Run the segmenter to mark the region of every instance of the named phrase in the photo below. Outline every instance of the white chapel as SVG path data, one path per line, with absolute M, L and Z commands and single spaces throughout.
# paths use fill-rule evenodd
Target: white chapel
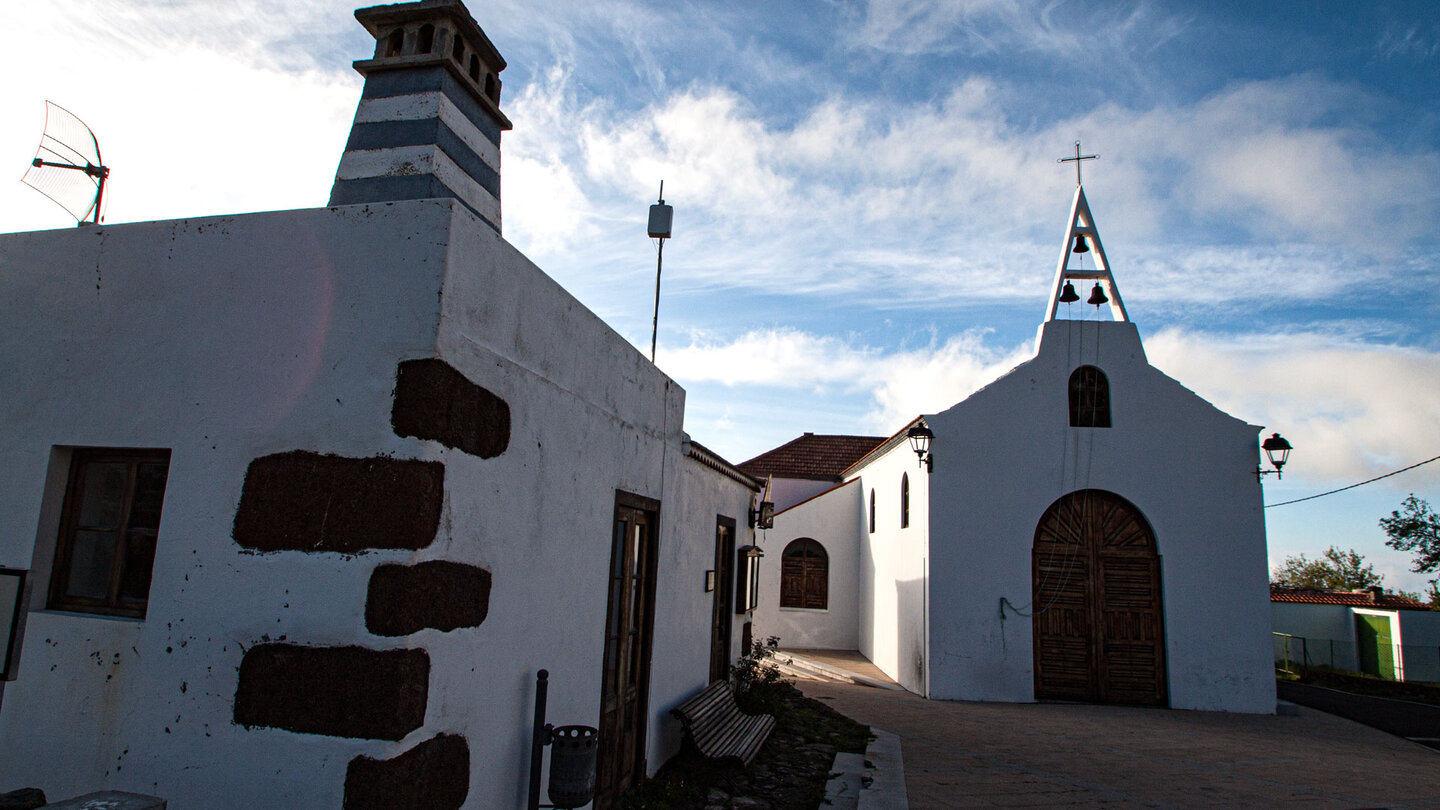
M 1257 468 L 1259 427 L 1225 413 L 1149 364 L 1137 328 L 1127 313 L 1077 171 L 1077 183 L 1034 357 L 943 412 L 922 415 L 888 438 L 807 435 L 739 466 L 749 474 L 773 477 L 777 514 L 760 543 L 773 563 L 764 567 L 755 633 L 780 636 L 782 647 L 856 649 L 906 689 L 931 698 L 1015 702 L 1061 700 L 1262 713 L 1275 711 L 1265 526 Z M 919 460 L 907 433 L 930 434 L 928 452 Z M 1108 310 L 1112 319 L 1081 319 Z

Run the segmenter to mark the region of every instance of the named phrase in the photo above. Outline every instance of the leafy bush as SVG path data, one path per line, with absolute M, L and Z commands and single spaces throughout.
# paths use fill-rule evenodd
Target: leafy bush
M 771 636 L 763 641 L 753 639 L 750 646 L 730 669 L 730 680 L 734 688 L 737 703 L 743 711 L 752 714 L 781 714 L 786 706 L 785 696 L 793 681 L 785 678 L 779 667 L 773 660 L 780 641 L 779 636 Z

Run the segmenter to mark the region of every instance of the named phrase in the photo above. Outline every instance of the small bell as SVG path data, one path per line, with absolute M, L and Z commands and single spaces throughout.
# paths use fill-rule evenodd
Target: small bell
M 1070 281 L 1066 281 L 1058 300 L 1063 303 L 1069 304 L 1079 300 L 1079 297 L 1075 290 L 1073 285 Z
M 1089 252 L 1090 248 L 1084 234 L 1076 234 L 1072 253 L 1084 253 Z
M 1096 283 L 1093 288 L 1087 304 L 1095 305 L 1097 308 L 1109 300 L 1103 291 L 1099 283 Z

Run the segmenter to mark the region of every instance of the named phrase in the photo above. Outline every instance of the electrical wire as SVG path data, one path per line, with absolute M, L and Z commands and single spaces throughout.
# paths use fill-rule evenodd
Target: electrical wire
M 1352 489 L 1409 471 L 1440 459 L 1439 455 L 1404 468 L 1344 487 L 1310 496 L 1278 503 L 1264 505 L 1266 509 L 1312 500 Z

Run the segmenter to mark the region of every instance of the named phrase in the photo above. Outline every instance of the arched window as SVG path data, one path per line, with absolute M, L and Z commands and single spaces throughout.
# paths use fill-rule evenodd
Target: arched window
M 873 534 L 876 529 L 876 496 L 874 488 L 870 489 L 869 504 L 869 532 Z
M 902 475 L 900 494 L 901 518 L 901 528 L 907 528 L 909 524 L 910 489 L 908 479 L 908 473 Z
M 499 90 L 494 74 L 487 74 L 485 78 L 484 87 L 484 94 L 498 104 L 499 100 Z
M 459 34 L 453 34 L 452 49 L 452 58 L 458 62 L 462 62 L 465 51 L 464 43 Z
M 425 24 L 419 29 L 419 33 L 417 45 L 417 53 L 427 54 L 431 52 L 434 42 L 435 28 L 433 24 Z
M 385 56 L 390 57 L 401 55 L 403 49 L 404 33 L 404 29 L 396 29 L 388 35 L 386 47 Z
M 1093 366 L 1086 365 L 1076 368 L 1069 380 L 1069 424 L 1073 427 L 1096 427 L 1107 428 L 1111 427 L 1110 400 L 1107 378 L 1101 370 Z
M 480 63 L 477 55 L 473 54 L 470 57 L 468 67 L 468 74 L 472 80 L 478 82 L 480 79 Z
M 826 609 L 828 605 L 828 556 L 822 545 L 810 538 L 800 538 L 787 545 L 782 555 L 780 607 Z

